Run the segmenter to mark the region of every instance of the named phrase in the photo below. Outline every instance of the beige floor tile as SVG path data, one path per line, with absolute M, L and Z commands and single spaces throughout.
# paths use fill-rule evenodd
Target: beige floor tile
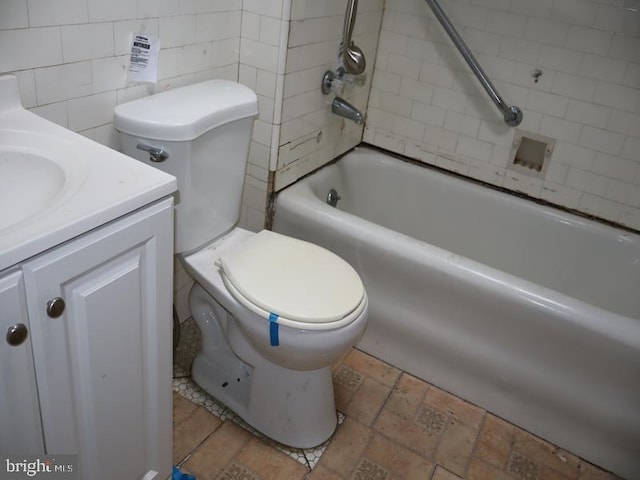
M 173 424 L 174 426 L 181 423 L 194 413 L 194 411 L 199 407 L 196 404 L 181 396 L 175 392 L 173 392 Z
M 548 468 L 543 466 L 540 475 L 539 480 L 566 480 L 570 477 L 568 477 Z
M 459 475 L 464 475 L 468 464 L 470 460 L 474 445 L 478 436 L 478 430 L 466 424 L 450 419 L 436 451 L 435 459 L 438 464 Z
M 441 466 L 437 466 L 431 480 L 462 480 L 462 478 L 448 471 Z
M 384 410 L 406 419 L 413 418 L 417 409 L 422 403 L 429 386 L 427 383 L 423 381 L 405 373 L 400 378 L 384 406 Z
M 573 480 L 578 478 L 580 460 L 575 456 L 531 434 L 520 429 L 516 429 L 513 438 L 513 446 L 512 459 L 515 452 L 519 453 L 540 465 L 540 470 L 542 470 L 542 466 L 546 466 L 559 473 Z
M 181 468 L 185 472 L 196 476 L 197 480 L 206 480 L 218 478 L 218 477 L 224 469 L 248 442 L 254 438 L 249 432 L 230 421 L 226 421 L 211 435 L 198 448 L 188 460 L 184 464 Z
M 507 465 L 512 445 L 512 440 L 516 427 L 493 415 L 487 414 L 481 429 L 474 453 L 474 456 L 501 469 L 505 469 Z
M 344 413 L 352 419 L 368 426 L 372 425 L 382 408 L 385 401 L 389 395 L 391 387 L 383 384 L 369 377 L 365 377 L 356 390 L 347 401 L 346 395 L 336 395 L 336 406 L 338 410 Z
M 469 466 L 465 480 L 514 480 L 515 477 L 509 474 L 503 470 L 482 461 L 476 458 L 473 458 Z
M 201 443 L 217 428 L 222 424 L 221 420 L 210 413 L 202 407 L 198 406 L 190 414 L 185 416 L 186 410 L 179 406 L 179 414 L 183 417 L 179 423 L 174 423 L 173 432 L 173 462 L 177 465 L 193 450 Z
M 254 472 L 259 472 L 259 480 L 279 480 L 286 479 L 291 480 L 304 479 L 309 472 L 309 469 L 285 454 L 275 450 L 258 438 L 254 438 L 248 442 L 234 459 L 239 464 L 247 467 Z
M 230 421 L 223 422 L 201 407 L 178 395 L 174 395 L 174 464 L 184 460 L 181 469 L 201 480 L 227 479 L 259 480 L 489 480 L 621 480 L 481 409 L 421 380 L 400 371 L 362 352 L 353 350 L 332 367 L 337 408 L 348 416 L 332 438 L 324 454 L 313 471 Z
M 370 470 L 373 468 L 381 468 L 389 472 L 393 479 L 414 480 L 425 480 L 430 478 L 435 466 L 433 463 L 426 460 L 414 452 L 403 446 L 388 439 L 381 435 L 374 435 L 364 454 L 363 461 L 368 463 L 358 465 L 358 469 L 367 468 Z M 369 478 L 363 475 L 362 478 Z M 372 475 L 370 478 L 377 478 Z
M 413 418 L 406 419 L 385 409 L 379 416 L 374 425 L 374 430 L 428 459 L 433 458 L 442 433 L 444 432 L 444 428 L 440 431 L 431 431 L 416 423 Z
M 317 465 L 305 480 L 343 480 L 347 478 L 329 470 L 321 465 Z
M 399 370 L 357 349 L 352 349 L 350 353 L 344 359 L 342 363 L 384 385 L 391 387 L 395 385 L 402 372 Z
M 348 477 L 355 468 L 366 448 L 373 434 L 369 428 L 358 423 L 347 417 L 334 436 L 319 463 L 322 466 L 344 477 Z
M 608 472 L 602 470 L 590 464 L 583 461 L 579 466 L 580 473 L 579 474 L 579 480 L 619 480 L 621 478 Z
M 424 401 L 426 404 L 430 405 L 439 410 L 449 414 L 449 416 L 474 428 L 479 429 L 485 414 L 485 410 L 478 407 L 432 385 L 426 393 Z

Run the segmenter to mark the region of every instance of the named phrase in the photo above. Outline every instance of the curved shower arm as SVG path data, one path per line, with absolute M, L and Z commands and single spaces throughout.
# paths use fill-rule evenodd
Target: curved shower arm
M 345 51 L 352 43 L 352 37 L 355 24 L 355 20 L 357 12 L 357 0 L 348 0 L 347 9 L 345 13 L 344 25 L 343 29 L 342 52 L 345 56 Z
M 363 51 L 353 43 L 352 38 L 357 12 L 358 0 L 348 0 L 347 7 L 345 14 L 343 33 L 341 53 L 343 59 L 344 67 L 347 73 L 358 75 L 362 74 L 366 68 L 366 62 Z
M 503 115 L 504 121 L 510 126 L 516 126 L 521 123 L 523 116 L 521 109 L 517 106 L 509 105 L 498 92 L 496 88 L 493 84 L 459 34 L 436 0 L 426 0 L 427 3 L 471 69 L 476 76 L 487 93 Z

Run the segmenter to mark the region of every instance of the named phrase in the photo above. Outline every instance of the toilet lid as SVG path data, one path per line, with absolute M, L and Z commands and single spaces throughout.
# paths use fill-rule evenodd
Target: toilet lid
M 364 287 L 358 274 L 347 262 L 331 252 L 319 246 L 270 231 L 263 230 L 236 246 L 222 253 L 217 262 L 226 285 L 235 298 L 263 317 L 269 318 L 275 315 L 282 320 L 307 324 L 311 328 L 322 329 L 324 324 L 339 322 L 347 317 L 353 319 L 352 313 L 360 314 L 366 303 Z

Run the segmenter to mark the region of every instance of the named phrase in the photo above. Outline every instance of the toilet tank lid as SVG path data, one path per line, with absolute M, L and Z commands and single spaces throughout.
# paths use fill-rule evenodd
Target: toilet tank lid
M 166 91 L 125 103 L 117 106 L 114 113 L 114 127 L 121 132 L 144 138 L 171 141 L 189 141 L 218 126 L 244 118 L 256 116 L 258 112 L 257 97 L 253 91 L 244 85 L 226 80 L 211 80 Z

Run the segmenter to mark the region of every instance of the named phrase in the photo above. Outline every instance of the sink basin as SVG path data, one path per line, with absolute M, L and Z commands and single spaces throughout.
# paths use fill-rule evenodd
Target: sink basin
M 141 208 L 176 192 L 175 178 L 41 117 L 23 108 L 21 101 L 17 78 L 11 75 L 0 75 L 0 273 L 19 264 L 23 261 Z
M 54 137 L 23 131 L 2 129 L 0 133 L 0 232 L 36 217 L 46 214 L 70 196 L 81 184 L 86 172 L 81 163 L 75 161 L 72 169 L 71 164 L 76 156 L 72 148 Z
M 7 151 L 3 149 L 0 153 L 0 216 L 3 228 L 8 228 L 35 215 L 47 209 L 47 205 L 53 203 L 60 195 L 65 185 L 65 175 L 64 170 L 54 163 L 42 157 L 26 152 Z

